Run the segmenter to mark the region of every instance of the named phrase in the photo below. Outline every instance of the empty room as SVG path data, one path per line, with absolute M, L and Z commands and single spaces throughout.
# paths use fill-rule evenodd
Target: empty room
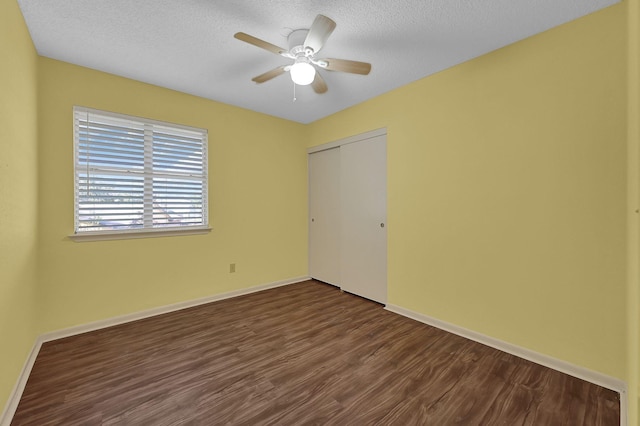
M 153 1 L 1 0 L 0 11 L 0 425 L 255 425 L 259 424 L 594 425 L 639 425 L 640 309 L 640 0 L 465 0 L 316 2 L 202 1 Z

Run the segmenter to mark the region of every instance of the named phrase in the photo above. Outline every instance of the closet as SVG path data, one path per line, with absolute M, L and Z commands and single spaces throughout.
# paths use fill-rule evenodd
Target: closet
M 309 149 L 309 271 L 312 278 L 335 285 L 348 292 L 385 304 L 387 297 L 387 238 L 386 215 L 386 131 L 382 129 Z

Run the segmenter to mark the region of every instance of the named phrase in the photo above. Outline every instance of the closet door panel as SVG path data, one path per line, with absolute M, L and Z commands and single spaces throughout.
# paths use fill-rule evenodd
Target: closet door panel
M 309 273 L 312 278 L 335 285 L 340 285 L 340 210 L 340 147 L 314 153 L 308 155 L 309 167 Z
M 384 304 L 387 299 L 387 239 L 386 216 L 386 135 L 340 146 L 340 176 L 341 234 L 341 289 Z

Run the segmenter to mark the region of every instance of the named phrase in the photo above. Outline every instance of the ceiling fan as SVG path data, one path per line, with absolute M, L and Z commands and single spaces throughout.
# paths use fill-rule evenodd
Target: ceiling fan
M 293 64 L 281 66 L 257 76 L 251 80 L 257 83 L 263 83 L 289 71 L 293 83 L 300 85 L 311 85 L 314 91 L 319 94 L 327 92 L 327 86 L 324 80 L 315 67 L 331 71 L 337 71 L 363 75 L 368 75 L 371 69 L 371 64 L 357 61 L 327 58 L 319 59 L 315 57 L 336 27 L 336 23 L 328 17 L 318 14 L 313 22 L 310 29 L 301 29 L 292 31 L 288 37 L 289 50 L 285 49 L 242 32 L 235 33 L 235 38 L 263 49 L 290 59 L 294 60 Z

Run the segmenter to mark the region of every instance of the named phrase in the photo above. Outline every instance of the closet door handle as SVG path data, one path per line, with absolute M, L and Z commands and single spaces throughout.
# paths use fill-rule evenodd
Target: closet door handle
M 380 223 L 380 227 L 383 228 L 385 227 L 385 224 L 384 223 Z

